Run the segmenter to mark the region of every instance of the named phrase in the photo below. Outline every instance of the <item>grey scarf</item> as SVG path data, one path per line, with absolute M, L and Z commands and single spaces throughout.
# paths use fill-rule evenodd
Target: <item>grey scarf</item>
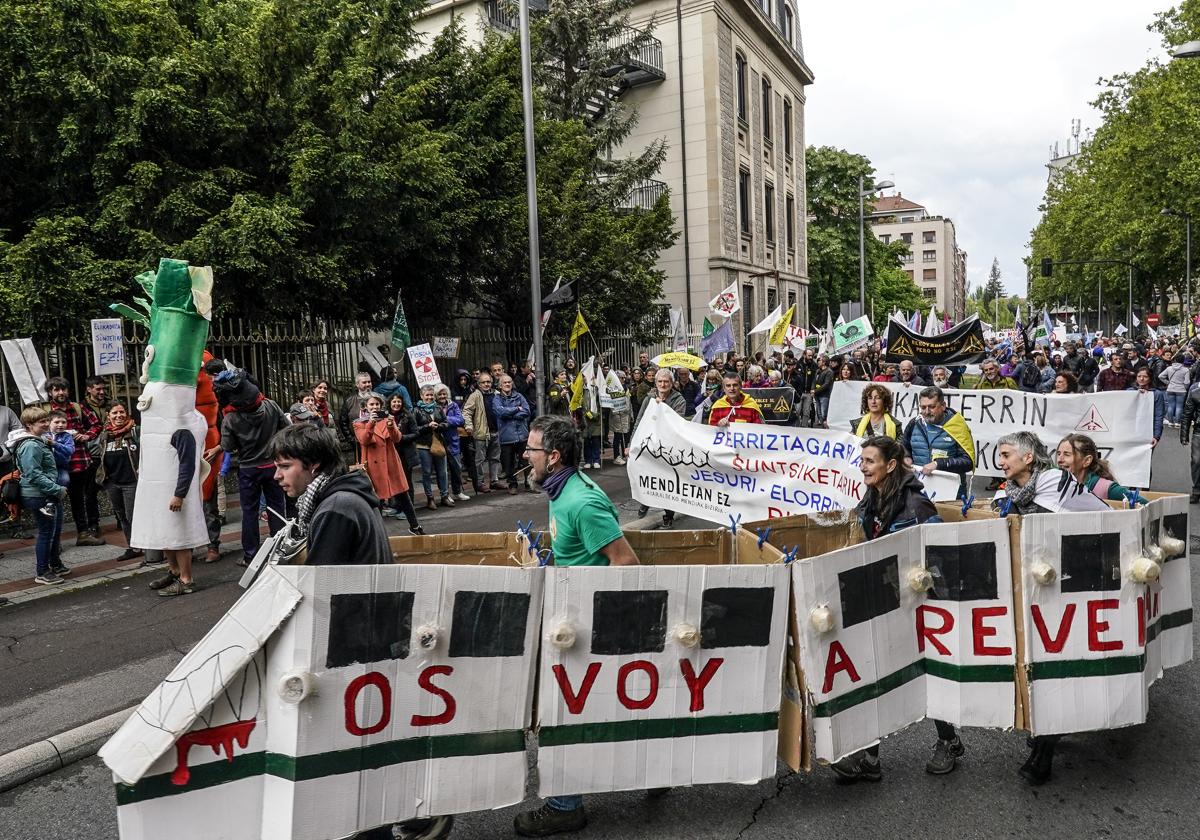
M 1017 487 L 1014 482 L 1008 482 L 1013 485 L 1010 491 L 1006 485 L 1006 493 L 1012 504 L 1018 512 L 1023 514 L 1029 511 L 1033 505 L 1040 477 L 1043 470 L 1039 467 L 1033 470 L 1029 479 L 1023 486 Z
M 329 480 L 329 475 L 323 473 L 315 476 L 305 491 L 297 500 L 297 512 L 296 523 L 299 530 L 302 535 L 307 533 L 309 523 L 311 519 L 317 498 Z

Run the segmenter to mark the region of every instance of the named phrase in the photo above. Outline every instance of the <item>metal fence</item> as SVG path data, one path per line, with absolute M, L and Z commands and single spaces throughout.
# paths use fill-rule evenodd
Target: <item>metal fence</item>
M 366 326 L 332 321 L 310 320 L 265 324 L 239 319 L 223 319 L 211 323 L 208 347 L 212 353 L 250 371 L 262 385 L 265 393 L 287 408 L 299 390 L 309 387 L 317 380 L 327 380 L 335 391 L 347 394 L 353 387 L 353 379 L 359 363 L 358 346 L 369 342 L 369 334 Z M 77 398 L 83 393 L 85 380 L 95 372 L 95 360 L 87 321 L 80 328 L 68 331 L 56 338 L 35 342 L 47 376 L 64 376 L 72 386 L 71 394 Z M 138 378 L 149 334 L 143 326 L 124 321 L 125 374 L 108 377 L 109 389 L 114 398 L 132 405 L 141 389 Z M 4 403 L 17 409 L 20 398 L 6 365 L 3 380 Z

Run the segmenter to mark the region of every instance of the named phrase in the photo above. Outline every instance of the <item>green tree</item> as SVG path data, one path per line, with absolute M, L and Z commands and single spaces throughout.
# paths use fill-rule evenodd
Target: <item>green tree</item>
M 858 300 L 859 254 L 859 177 L 863 178 L 867 190 L 874 186 L 874 171 L 867 157 L 829 146 L 809 147 L 806 153 L 806 175 L 809 204 L 808 243 L 810 311 L 813 322 L 824 321 L 822 313 L 828 308 L 836 311 L 841 302 Z M 876 313 L 889 313 L 895 308 L 909 310 L 922 307 L 924 300 L 918 287 L 901 267 L 901 258 L 910 251 L 902 241 L 884 244 L 867 228 L 864 239 L 866 286 L 868 312 L 873 300 Z
M 1003 297 L 1003 286 L 1001 280 L 1001 274 L 999 266 L 998 259 L 994 257 L 993 261 L 986 284 L 982 288 L 982 302 L 985 307 L 990 305 L 999 297 Z
M 1184 291 L 1184 220 L 1160 215 L 1165 206 L 1200 218 L 1200 150 L 1194 140 L 1200 132 L 1200 62 L 1183 60 L 1165 62 L 1153 58 L 1139 70 L 1102 80 L 1102 89 L 1094 104 L 1100 109 L 1103 121 L 1070 166 L 1052 175 L 1041 207 L 1042 217 L 1032 233 L 1030 263 L 1035 270 L 1043 257 L 1058 260 L 1126 260 L 1138 266 L 1133 286 L 1134 308 L 1163 309 L 1167 299 Z M 1062 302 L 1094 307 L 1098 290 L 1115 323 L 1126 318 L 1129 273 L 1124 265 L 1090 266 L 1058 266 L 1052 278 L 1034 277 L 1030 295 L 1035 308 Z M 1165 47 L 1200 37 L 1200 2 L 1188 0 L 1157 17 L 1150 28 L 1162 35 Z

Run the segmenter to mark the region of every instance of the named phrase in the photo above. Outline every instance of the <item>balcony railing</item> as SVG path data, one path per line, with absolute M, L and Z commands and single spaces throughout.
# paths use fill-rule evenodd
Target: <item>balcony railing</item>
M 663 182 L 651 179 L 646 179 L 639 182 L 632 187 L 628 195 L 617 201 L 617 208 L 625 210 L 640 210 L 647 211 L 653 209 L 658 200 L 666 193 L 667 185 Z
M 507 32 L 515 32 L 519 27 L 519 14 L 516 2 L 512 0 L 485 0 L 485 7 L 489 23 L 495 28 Z M 548 8 L 547 0 L 529 0 L 530 12 L 537 12 L 544 11 Z
M 666 80 L 662 41 L 652 36 L 646 38 L 641 31 L 633 27 L 626 26 L 608 42 L 611 49 L 620 50 L 627 57 L 622 68 L 625 72 L 624 83 L 628 86 L 634 86 L 649 82 Z M 642 43 L 636 43 L 640 38 Z

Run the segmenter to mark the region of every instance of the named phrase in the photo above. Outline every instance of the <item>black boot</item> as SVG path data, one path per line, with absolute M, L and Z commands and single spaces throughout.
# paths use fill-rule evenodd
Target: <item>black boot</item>
M 1019 774 L 1030 786 L 1040 786 L 1050 780 L 1054 752 L 1057 738 L 1053 736 L 1040 736 L 1033 739 L 1034 745 L 1028 758 L 1019 770 Z

